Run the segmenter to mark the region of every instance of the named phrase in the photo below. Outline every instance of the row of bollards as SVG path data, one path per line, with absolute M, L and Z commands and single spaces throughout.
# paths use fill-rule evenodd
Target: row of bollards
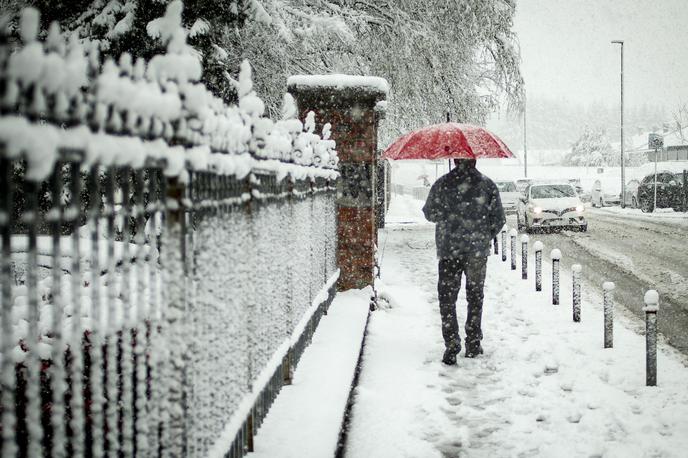
M 657 366 L 656 355 L 657 333 L 657 314 L 659 307 L 659 296 L 656 290 L 648 290 L 645 295 L 644 300 L 645 305 L 643 309 L 646 315 L 646 386 L 657 386 Z M 612 282 L 604 282 L 602 286 L 603 290 L 604 336 L 604 348 L 613 348 L 614 289 L 616 285 Z M 571 267 L 572 277 L 572 320 L 577 323 L 581 321 L 581 292 L 582 266 L 574 263 Z M 560 305 L 560 274 L 561 252 L 558 248 L 550 251 L 550 257 L 552 265 L 552 305 Z M 535 260 L 535 291 L 542 291 L 542 254 L 544 246 L 541 241 L 535 241 L 533 248 Z M 529 236 L 524 234 L 521 238 L 521 276 L 524 280 L 528 279 L 528 252 Z M 517 263 L 516 258 L 517 244 L 516 239 L 519 233 L 512 228 L 509 232 L 511 255 L 511 270 L 516 270 Z M 504 226 L 501 232 L 502 261 L 507 262 L 507 233 L 508 227 Z M 494 240 L 495 247 L 494 252 L 498 255 L 497 236 Z

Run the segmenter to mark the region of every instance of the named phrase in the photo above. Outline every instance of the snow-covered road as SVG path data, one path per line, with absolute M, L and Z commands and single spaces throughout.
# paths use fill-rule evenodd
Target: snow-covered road
M 432 225 L 423 222 L 419 202 L 404 196 L 393 197 L 388 228 L 381 232 L 382 278 L 380 293 L 390 304 L 372 314 L 347 445 L 348 458 L 377 457 L 619 457 L 642 456 L 681 457 L 688 448 L 688 394 L 684 389 L 688 374 L 683 356 L 666 345 L 659 345 L 659 387 L 645 388 L 644 338 L 633 330 L 639 325 L 634 317 L 616 317 L 615 349 L 603 349 L 601 301 L 597 292 L 588 288 L 583 291 L 582 323 L 571 323 L 570 277 L 566 268 L 562 272 L 562 306 L 551 306 L 550 265 L 543 266 L 544 292 L 534 293 L 531 262 L 530 280 L 525 281 L 496 255 L 489 258 L 483 324 L 485 354 L 476 359 L 459 358 L 458 366 L 448 368 L 440 363 L 443 347 L 436 291 L 436 265 Z M 462 289 L 459 299 L 459 317 L 465 317 L 465 297 Z
M 621 214 L 608 209 L 588 211 L 589 228 L 587 233 L 569 232 L 531 235 L 531 240 L 541 240 L 545 245 L 546 253 L 554 247 L 563 250 L 562 264 L 566 270 L 574 263 L 583 265 L 583 275 L 588 287 L 600 291 L 603 281 L 613 281 L 617 284 L 616 295 L 618 303 L 638 317 L 642 317 L 642 299 L 646 289 L 656 289 L 660 293 L 662 312 L 659 322 L 660 331 L 673 346 L 688 355 L 688 256 L 686 252 L 688 228 L 686 218 L 661 218 L 669 215 Z M 508 224 L 515 225 L 515 220 L 509 219 Z

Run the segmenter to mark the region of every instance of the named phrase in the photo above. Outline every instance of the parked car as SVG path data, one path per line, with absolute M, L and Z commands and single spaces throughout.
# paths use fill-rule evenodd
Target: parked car
M 684 211 L 683 204 L 684 191 L 683 174 L 666 171 L 661 171 L 657 173 L 657 208 L 672 208 L 676 211 Z M 654 209 L 654 180 L 655 174 L 652 173 L 645 176 L 638 187 L 638 194 L 637 200 L 639 206 L 643 212 L 652 212 Z
M 506 214 L 515 214 L 519 198 L 523 195 L 518 190 L 514 181 L 496 181 L 495 183 L 499 191 L 502 204 Z
M 527 178 L 524 178 L 516 180 L 516 184 L 518 191 L 522 192 L 531 184 L 533 180 Z
M 517 209 L 517 221 L 518 229 L 530 232 L 534 229 L 541 228 L 566 228 L 587 231 L 587 221 L 584 215 L 585 208 L 572 185 L 568 183 L 548 183 L 546 184 L 533 184 L 528 187 L 519 202 Z
M 593 185 L 591 192 L 591 200 L 593 207 L 600 207 L 616 205 L 620 205 L 621 199 L 620 195 L 616 194 L 607 193 L 603 192 L 601 182 L 600 180 L 596 180 Z
M 640 184 L 640 181 L 636 179 L 632 179 L 626 184 L 625 195 L 625 205 L 634 208 L 638 208 L 638 188 Z

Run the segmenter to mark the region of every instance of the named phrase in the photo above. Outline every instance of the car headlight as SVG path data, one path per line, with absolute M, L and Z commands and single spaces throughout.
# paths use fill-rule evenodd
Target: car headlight
M 533 206 L 533 211 L 535 214 L 539 214 L 542 213 L 542 208 L 537 206 L 535 206 L 534 208 Z
M 584 211 L 584 207 L 583 205 L 579 205 L 577 206 L 576 207 L 576 212 L 581 213 Z

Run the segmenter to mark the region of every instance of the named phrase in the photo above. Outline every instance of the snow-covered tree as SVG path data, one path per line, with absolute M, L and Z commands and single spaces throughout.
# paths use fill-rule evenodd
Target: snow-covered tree
M 273 117 L 278 116 L 287 79 L 290 74 L 346 73 L 383 76 L 392 84 L 392 98 L 382 131 L 383 143 L 405 131 L 430 122 L 443 121 L 448 110 L 455 121 L 482 122 L 504 96 L 512 107 L 518 107 L 522 97 L 522 80 L 519 70 L 519 52 L 516 38 L 511 30 L 516 0 L 341 0 L 185 0 L 182 16 L 189 44 L 197 51 L 203 66 L 202 80 L 212 92 L 230 102 L 237 101 L 237 78 L 241 61 L 248 59 L 255 71 L 255 91 L 265 100 L 268 113 Z M 134 57 L 149 58 L 165 49 L 155 24 L 171 0 L 18 0 L 11 5 L 33 4 L 42 11 L 43 26 L 58 19 L 63 27 L 98 42 L 103 55 L 117 58 L 124 50 Z
M 608 140 L 603 129 L 586 127 L 584 131 L 572 146 L 571 151 L 564 159 L 564 165 L 593 167 L 618 165 L 620 161 Z

